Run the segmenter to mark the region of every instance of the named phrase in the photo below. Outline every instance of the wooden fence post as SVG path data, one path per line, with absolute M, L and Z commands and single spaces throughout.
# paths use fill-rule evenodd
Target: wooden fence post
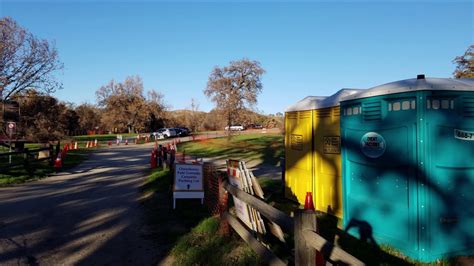
M 294 221 L 295 260 L 295 265 L 301 265 L 316 266 L 316 250 L 312 247 L 308 245 L 305 240 L 304 235 L 306 230 L 315 231 L 317 227 L 316 220 L 316 212 L 309 210 L 297 210 L 295 214 Z
M 49 148 L 50 166 L 54 166 L 55 157 L 54 154 L 54 146 L 51 142 L 49 145 Z

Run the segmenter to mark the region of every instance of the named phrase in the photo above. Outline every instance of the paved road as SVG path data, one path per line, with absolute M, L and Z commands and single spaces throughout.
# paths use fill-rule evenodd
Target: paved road
M 60 264 L 97 265 L 149 265 L 158 263 L 157 250 L 152 241 L 144 239 L 141 235 L 143 210 L 138 200 L 140 196 L 139 187 L 144 179 L 144 171 L 149 165 L 149 152 L 152 144 L 147 145 L 114 147 L 102 150 L 94 154 L 70 174 L 65 173 L 38 181 L 0 189 L 0 265 L 56 265 Z

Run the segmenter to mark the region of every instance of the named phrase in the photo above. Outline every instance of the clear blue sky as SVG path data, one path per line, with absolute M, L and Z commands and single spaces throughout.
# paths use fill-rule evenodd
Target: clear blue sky
M 366 88 L 392 81 L 415 77 L 419 72 L 434 77 L 450 77 L 455 67 L 451 61 L 455 56 L 463 54 L 467 47 L 474 42 L 473 2 L 445 1 L 429 2 L 392 1 L 387 3 L 352 1 L 284 3 L 267 1 L 258 3 L 248 2 L 203 3 L 197 2 L 100 2 L 88 1 L 69 3 L 65 1 L 39 2 L 10 1 L 0 0 L 0 15 L 11 17 L 38 37 L 54 40 L 65 67 L 64 73 L 58 77 L 63 81 L 64 89 L 54 94 L 60 99 L 78 103 L 84 102 L 95 103 L 95 90 L 112 79 L 122 81 L 127 75 L 141 75 L 146 88 L 152 88 L 164 94 L 166 102 L 174 109 L 188 108 L 192 97 L 197 99 L 202 111 L 209 111 L 214 105 L 202 94 L 213 66 L 222 66 L 233 60 L 245 57 L 260 61 L 267 72 L 263 78 L 264 89 L 259 98 L 258 109 L 267 113 L 281 112 L 289 105 L 309 95 L 330 95 L 342 88 Z

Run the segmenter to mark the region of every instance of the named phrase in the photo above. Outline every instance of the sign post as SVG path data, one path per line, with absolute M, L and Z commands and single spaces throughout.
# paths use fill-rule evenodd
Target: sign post
M 16 132 L 16 123 L 14 122 L 7 122 L 7 126 L 6 130 L 9 137 L 9 152 L 11 153 L 12 151 L 11 147 L 12 145 L 12 138 L 13 136 Z M 11 164 L 11 154 L 9 156 L 9 164 Z
M 202 165 L 198 164 L 175 164 L 174 176 L 173 197 L 173 209 L 177 208 L 176 207 L 176 199 L 190 199 L 197 198 L 201 199 L 201 204 L 203 204 L 204 195 L 203 184 L 203 172 Z

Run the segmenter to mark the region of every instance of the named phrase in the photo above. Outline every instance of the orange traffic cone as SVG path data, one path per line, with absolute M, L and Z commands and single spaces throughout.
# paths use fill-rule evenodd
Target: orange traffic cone
M 156 153 L 155 149 L 152 149 L 150 161 L 151 167 L 152 169 L 157 167 Z
M 62 162 L 61 153 L 58 153 L 58 155 L 55 161 L 54 166 L 57 172 L 61 170 L 60 169 L 62 168 Z
M 312 192 L 307 192 L 306 195 L 304 209 L 306 210 L 310 210 L 314 211 L 315 210 L 313 202 Z

